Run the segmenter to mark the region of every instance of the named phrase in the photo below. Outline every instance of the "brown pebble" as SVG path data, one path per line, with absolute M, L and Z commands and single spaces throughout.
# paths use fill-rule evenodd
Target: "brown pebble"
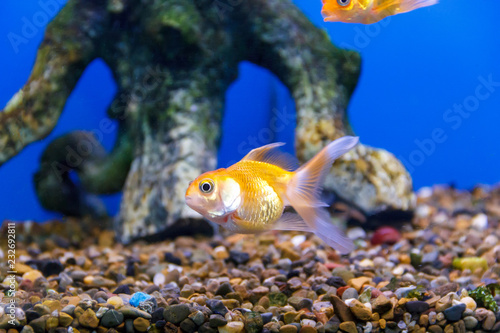
M 353 321 L 346 321 L 340 323 L 339 328 L 343 331 L 349 333 L 356 333 L 358 332 L 355 324 Z
M 296 326 L 292 325 L 284 325 L 280 327 L 279 332 L 282 333 L 297 333 L 298 330 Z
M 140 332 L 145 332 L 147 331 L 149 326 L 150 326 L 150 321 L 144 318 L 140 317 L 138 317 L 133 321 L 133 325 L 136 330 Z

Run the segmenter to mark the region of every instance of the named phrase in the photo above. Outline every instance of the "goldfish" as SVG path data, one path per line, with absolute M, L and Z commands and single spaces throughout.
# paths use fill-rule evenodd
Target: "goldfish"
M 296 170 L 293 157 L 278 150 L 285 143 L 275 143 L 251 150 L 243 159 L 229 167 L 203 173 L 189 184 L 185 196 L 186 204 L 209 220 L 233 232 L 248 234 L 272 230 L 291 230 L 315 233 L 328 245 L 344 254 L 353 250 L 352 241 L 330 222 L 329 214 L 320 198 L 322 182 L 332 166 L 334 160 L 350 150 L 358 144 L 358 137 L 345 136 L 330 143 L 309 161 Z M 285 207 L 292 207 L 296 212 L 285 212 Z
M 436 4 L 439 0 L 322 0 L 323 4 L 322 13 L 325 21 L 352 23 L 361 23 L 368 24 L 375 23 L 386 17 L 411 11 L 420 8 Z

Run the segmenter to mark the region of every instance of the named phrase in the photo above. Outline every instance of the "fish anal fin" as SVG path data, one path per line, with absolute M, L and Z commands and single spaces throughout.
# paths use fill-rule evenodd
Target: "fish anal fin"
M 285 212 L 278 221 L 276 221 L 272 228 L 274 230 L 300 231 L 307 232 L 311 232 L 311 229 L 305 221 L 298 214 L 287 212 Z
M 242 160 L 262 162 L 275 165 L 285 170 L 289 171 L 293 171 L 298 167 L 298 163 L 296 159 L 290 154 L 279 151 L 277 148 L 285 144 L 279 142 L 270 144 L 251 150 Z

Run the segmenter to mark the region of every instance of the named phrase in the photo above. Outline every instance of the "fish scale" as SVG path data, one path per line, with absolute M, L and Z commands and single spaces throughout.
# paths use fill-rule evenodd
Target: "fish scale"
M 249 229 L 253 231 L 265 230 L 282 216 L 284 205 L 283 201 L 278 191 L 286 186 L 286 181 L 289 177 L 283 177 L 284 174 L 292 174 L 280 168 L 267 163 L 252 161 L 241 161 L 227 169 L 228 175 L 237 180 L 241 187 L 242 203 L 240 207 L 236 212 L 235 217 L 241 221 L 236 222 L 237 226 Z

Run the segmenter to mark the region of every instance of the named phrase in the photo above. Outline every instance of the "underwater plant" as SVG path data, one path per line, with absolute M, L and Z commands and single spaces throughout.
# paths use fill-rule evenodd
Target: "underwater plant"
M 108 111 L 109 117 L 118 123 L 118 140 L 109 155 L 101 146 L 98 136 L 79 131 L 66 134 L 50 143 L 42 156 L 39 170 L 34 178 L 37 194 L 44 207 L 70 215 L 101 214 L 86 194 L 100 194 L 124 191 L 121 207 L 114 227 L 123 242 L 164 232 L 171 234 L 207 230 L 207 224 L 183 203 L 187 183 L 198 175 L 215 167 L 226 90 L 237 77 L 238 63 L 248 61 L 270 70 L 287 86 L 295 100 L 297 113 L 296 150 L 298 159 L 303 162 L 309 160 L 329 142 L 352 132 L 347 119 L 346 108 L 359 74 L 360 60 L 358 53 L 335 48 L 325 32 L 318 29 L 288 0 L 259 0 L 235 2 L 228 4 L 210 0 L 119 0 L 97 1 L 70 0 L 48 27 L 38 52 L 32 73 L 24 87 L 14 95 L 0 114 L 0 164 L 5 163 L 29 144 L 48 135 L 56 125 L 64 105 L 85 69 L 93 60 L 100 58 L 108 65 L 116 81 L 118 92 Z M 370 215 L 386 209 L 410 210 L 415 206 L 411 177 L 400 162 L 390 153 L 361 144 L 336 162 L 325 184 L 325 188 Z M 103 119 L 101 126 L 107 130 L 113 125 L 109 119 Z M 70 175 L 77 173 L 81 184 L 76 184 Z

